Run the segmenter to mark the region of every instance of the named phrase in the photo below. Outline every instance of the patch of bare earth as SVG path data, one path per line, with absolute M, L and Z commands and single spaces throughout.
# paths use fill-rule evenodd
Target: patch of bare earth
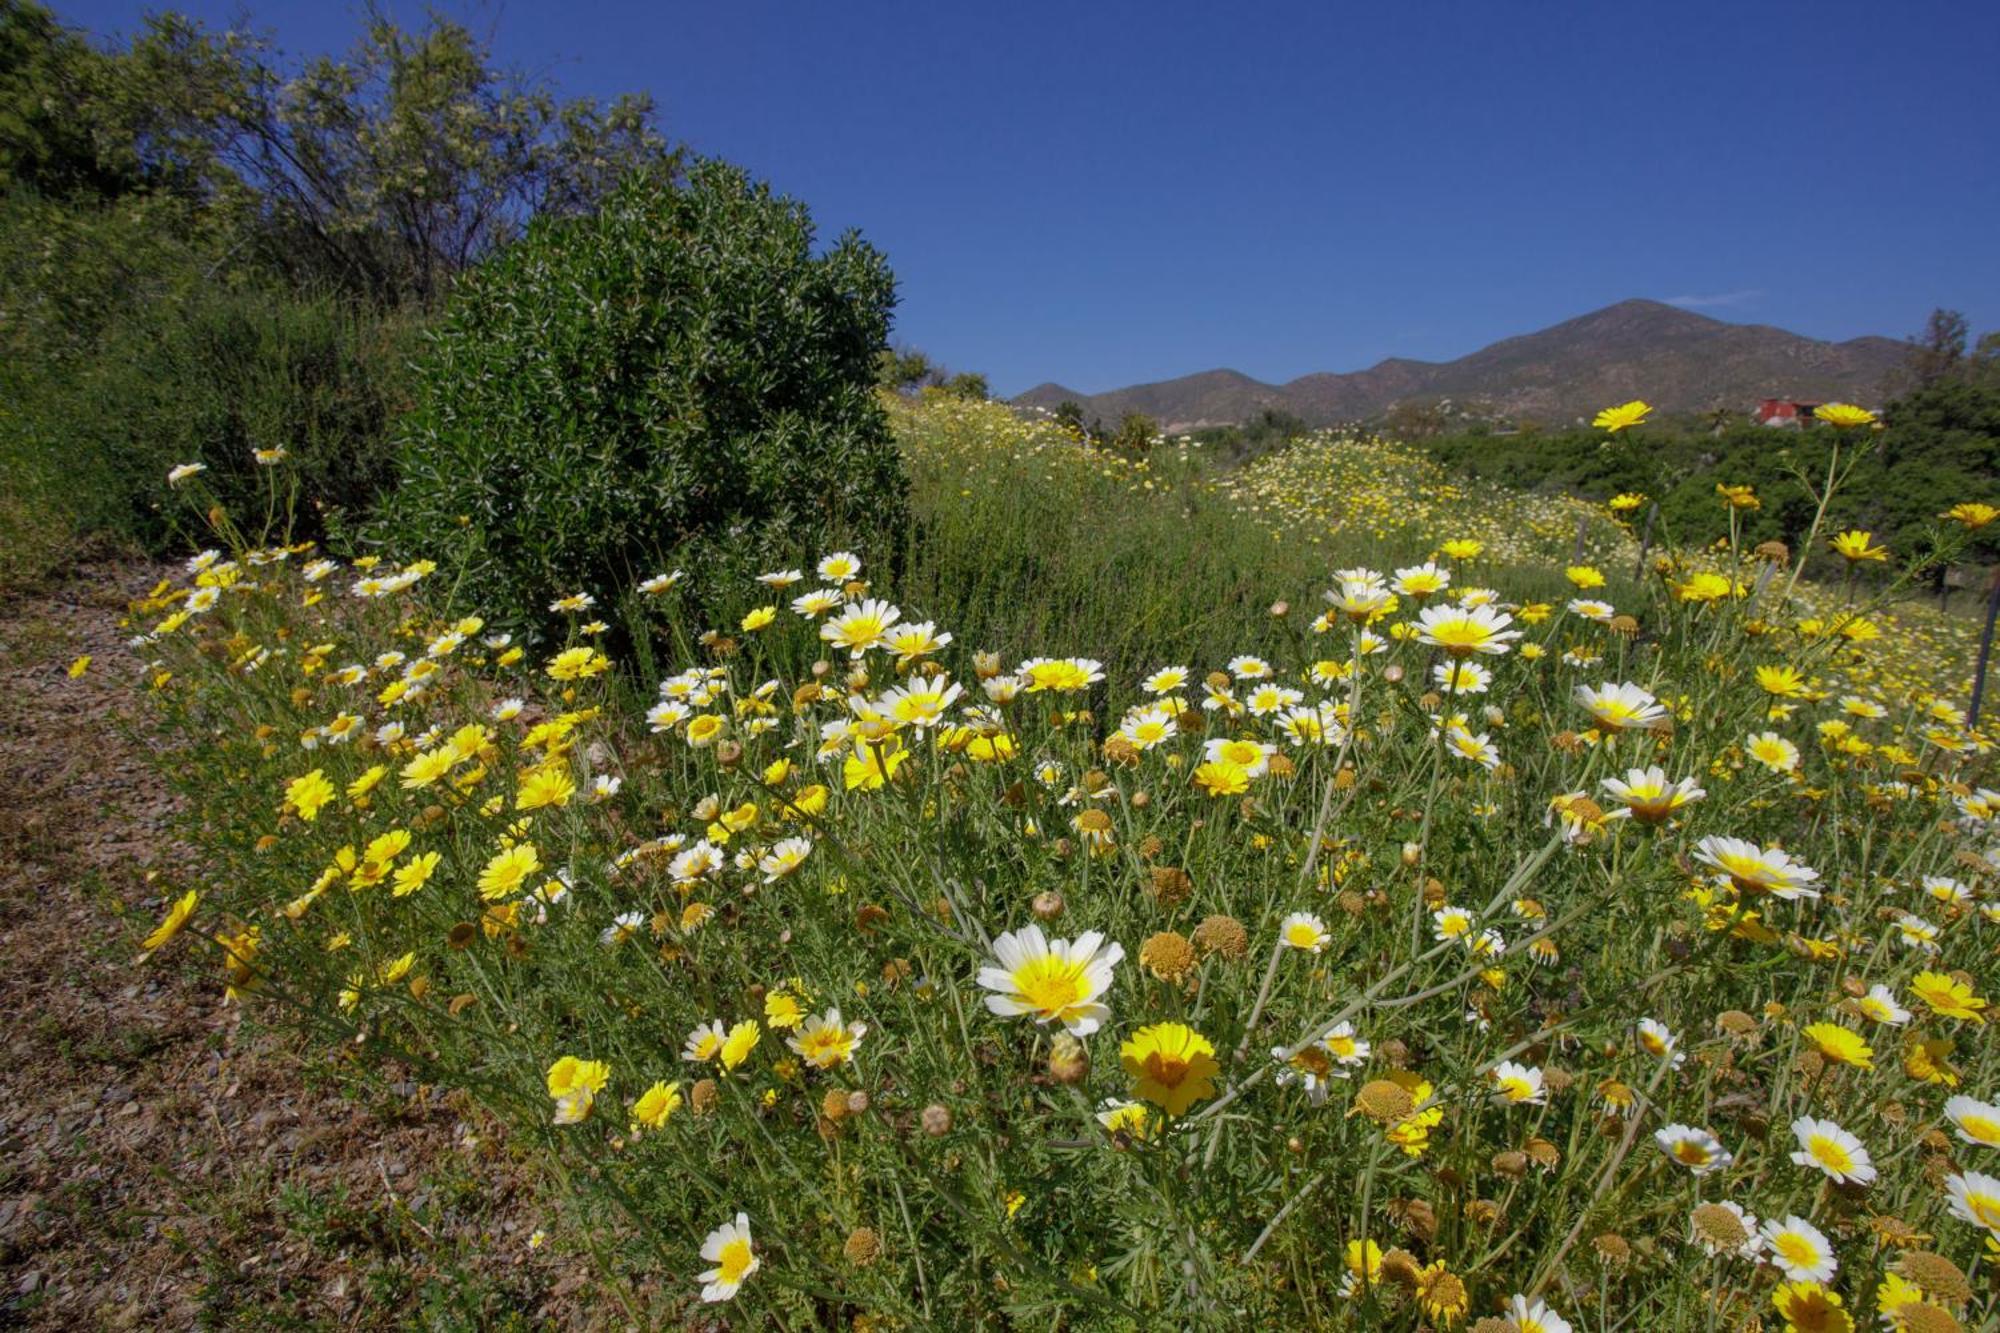
M 207 945 L 184 939 L 151 963 L 135 965 L 136 945 L 200 851 L 172 844 L 173 803 L 143 750 L 140 663 L 125 646 L 119 615 L 160 573 L 127 563 L 83 569 L 57 590 L 0 607 L 0 1014 L 0 1322 L 49 1327 L 590 1327 L 588 1259 L 527 1243 L 543 1221 L 522 1171 L 494 1146 L 499 1137 L 462 1107 L 405 1084 L 357 1095 L 353 1081 L 334 1077 L 329 1057 L 223 1006 Z M 65 670 L 82 653 L 94 660 L 78 680 Z

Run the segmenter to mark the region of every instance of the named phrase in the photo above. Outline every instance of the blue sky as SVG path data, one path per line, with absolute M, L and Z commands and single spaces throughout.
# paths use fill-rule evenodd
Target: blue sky
M 2000 270 L 1991 231 L 2000 214 L 1999 5 L 1980 3 L 1447 3 L 1193 4 L 549 3 L 438 3 L 492 38 L 500 60 L 545 74 L 571 95 L 650 90 L 668 134 L 750 168 L 811 206 L 826 236 L 854 225 L 887 252 L 902 284 L 896 337 L 1011 394 L 1048 379 L 1088 392 L 1225 365 L 1268 380 L 1363 367 L 1389 355 L 1445 360 L 1632 295 L 1679 301 L 1724 319 L 1771 323 L 1823 338 L 1913 334 L 1937 304 L 1965 310 L 1977 331 L 2000 326 Z M 293 53 L 346 47 L 359 27 L 361 5 L 191 0 L 177 7 L 220 26 L 245 17 Z M 54 0 L 65 20 L 101 33 L 129 30 L 152 5 Z M 424 7 L 391 1 L 388 12 L 414 22 Z

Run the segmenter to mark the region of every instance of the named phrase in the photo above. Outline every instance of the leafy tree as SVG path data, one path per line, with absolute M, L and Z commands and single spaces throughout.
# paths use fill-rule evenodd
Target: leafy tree
M 937 383 L 941 373 L 926 354 L 916 348 L 885 348 L 878 358 L 878 380 L 886 388 L 902 391 Z
M 60 126 L 33 139 L 24 166 L 45 177 L 72 178 L 78 138 L 89 138 L 99 174 L 185 194 L 255 247 L 255 258 L 299 285 L 321 284 L 383 304 L 437 305 L 451 277 L 520 235 L 531 217 L 588 212 L 626 173 L 641 167 L 671 174 L 680 159 L 653 127 L 651 99 L 629 94 L 605 106 L 586 99 L 559 101 L 546 85 L 494 65 L 488 47 L 463 26 L 435 16 L 414 32 L 375 15 L 347 57 L 316 57 L 292 69 L 262 40 L 234 32 L 219 34 L 170 11 L 151 17 L 127 50 L 94 53 L 66 36 L 38 48 L 61 56 L 26 70 L 29 85 L 57 89 Z M 31 15 L 17 26 L 31 38 L 39 25 Z
M 974 372 L 961 372 L 951 376 L 942 386 L 946 392 L 958 397 L 976 400 L 985 400 L 991 396 L 987 379 L 984 375 Z
M 1922 333 L 1911 339 L 1906 359 L 1893 387 L 1902 390 L 1924 390 L 1952 377 L 1960 371 L 1966 358 L 1970 328 L 1962 312 L 1939 308 L 1933 310 Z
M 110 62 L 59 24 L 50 10 L 29 0 L 0 0 L 0 188 L 29 190 L 44 198 L 69 200 L 111 198 L 129 193 L 142 182 L 135 156 L 105 151 L 92 110 L 109 73 Z
M 1127 412 L 1122 417 L 1110 440 L 1110 447 L 1118 452 L 1130 457 L 1142 457 L 1150 451 L 1159 433 L 1158 423 L 1151 416 L 1136 412 Z
M 1073 400 L 1066 399 L 1058 404 L 1053 414 L 1055 421 L 1080 438 L 1086 437 L 1088 432 L 1084 420 L 1084 413 L 1081 404 Z

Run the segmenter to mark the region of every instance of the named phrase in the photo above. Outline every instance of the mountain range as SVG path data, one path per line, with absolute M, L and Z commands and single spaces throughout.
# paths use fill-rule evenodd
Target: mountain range
M 1879 403 L 1886 378 L 1902 363 L 1908 345 L 1880 336 L 1830 343 L 1764 325 L 1730 323 L 1657 301 L 1633 298 L 1535 332 L 1505 339 L 1448 363 L 1390 358 L 1355 373 L 1311 373 L 1281 384 L 1265 383 L 1234 370 L 1221 369 L 1089 395 L 1049 382 L 1018 395 L 1013 402 L 1053 409 L 1068 399 L 1082 405 L 1084 417 L 1114 424 L 1129 411 L 1152 416 L 1168 433 L 1244 421 L 1266 408 L 1288 412 L 1316 426 L 1378 417 L 1400 402 L 1452 402 L 1500 417 L 1561 426 L 1605 406 L 1641 397 L 1663 412 L 1751 411 L 1762 398 Z

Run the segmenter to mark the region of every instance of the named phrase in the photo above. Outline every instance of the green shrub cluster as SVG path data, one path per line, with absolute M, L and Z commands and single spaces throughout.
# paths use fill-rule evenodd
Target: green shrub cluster
M 24 193 L 0 205 L 0 243 L 9 291 L 23 297 L 4 334 L 6 407 L 0 418 L 0 455 L 25 482 L 17 494 L 37 498 L 16 514 L 21 525 L 38 516 L 52 529 L 104 534 L 158 549 L 176 526 L 163 478 L 177 462 L 205 462 L 209 487 L 236 514 L 255 514 L 267 493 L 252 451 L 283 447 L 291 464 L 286 479 L 298 502 L 294 529 L 321 538 L 363 510 L 392 474 L 388 424 L 400 407 L 414 321 L 364 308 L 327 293 L 295 293 L 250 273 L 209 281 L 217 258 L 175 210 L 144 206 L 56 207 Z
M 385 505 L 381 537 L 397 550 L 441 560 L 473 602 L 515 627 L 530 626 L 553 598 L 584 588 L 618 597 L 672 561 L 688 566 L 699 584 L 723 549 L 789 551 L 823 534 L 831 539 L 900 526 L 907 502 L 899 457 L 873 387 L 895 293 L 883 256 L 851 233 L 818 255 L 808 210 L 722 163 L 702 163 L 681 188 L 650 175 L 632 179 L 595 216 L 547 221 L 463 281 L 415 373 L 416 401 L 401 446 L 401 484 Z
M 1816 504 L 1800 474 L 1822 483 L 1836 432 L 1823 426 L 1794 431 L 1741 423 L 1716 431 L 1666 421 L 1612 437 L 1590 430 L 1502 435 L 1475 431 L 1423 440 L 1420 446 L 1454 470 L 1521 489 L 1571 492 L 1601 501 L 1621 492 L 1639 492 L 1659 502 L 1664 530 L 1682 535 L 1711 527 L 1719 484 L 1751 485 L 1762 507 L 1739 515 L 1746 544 L 1776 539 L 1797 546 L 1809 527 Z M 1828 533 L 1856 527 L 1870 531 L 1900 554 L 1920 550 L 1937 517 L 1957 503 L 1986 494 L 2000 466 L 2000 384 L 1953 380 L 1917 389 L 1888 405 L 1881 429 L 1845 441 L 1843 454 L 1855 467 L 1825 521 Z M 1839 577 L 1841 561 L 1823 551 L 1807 553 L 1829 576 Z M 2000 547 L 1983 538 L 1967 555 L 1986 562 L 2000 556 Z

